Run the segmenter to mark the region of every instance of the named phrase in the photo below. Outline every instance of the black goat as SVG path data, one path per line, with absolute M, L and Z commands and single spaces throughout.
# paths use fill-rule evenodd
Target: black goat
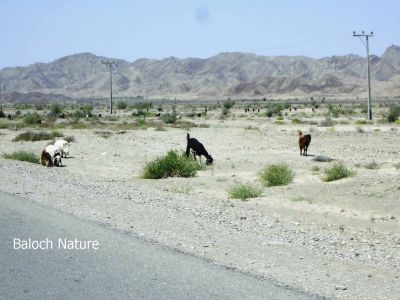
M 198 141 L 198 140 L 194 138 L 190 138 L 190 136 L 187 132 L 187 141 L 186 156 L 189 157 L 191 150 L 194 155 L 194 157 L 199 156 L 201 161 L 201 158 L 202 155 L 206 157 L 206 164 L 209 165 L 213 164 L 213 160 L 212 156 L 208 153 L 203 144 Z

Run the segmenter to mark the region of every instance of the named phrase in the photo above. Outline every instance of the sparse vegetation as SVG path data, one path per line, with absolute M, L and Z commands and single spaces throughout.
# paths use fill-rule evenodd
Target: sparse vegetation
M 389 110 L 387 118 L 388 122 L 392 122 L 391 123 L 395 122 L 399 119 L 400 115 L 400 105 L 390 105 L 389 108 Z
M 400 163 L 396 163 L 395 165 L 394 163 L 394 167 L 398 170 L 400 170 Z
M 332 167 L 325 170 L 325 174 L 324 181 L 328 182 L 337 180 L 353 176 L 355 175 L 355 172 L 348 169 L 345 165 L 341 164 L 337 164 L 333 166 Z
M 259 197 L 262 193 L 262 191 L 260 187 L 247 183 L 243 184 L 238 184 L 234 186 L 229 190 L 229 194 L 231 198 L 245 200 L 249 198 L 254 198 Z
M 18 151 L 15 151 L 11 153 L 7 153 L 3 154 L 3 157 L 6 159 L 16 160 L 20 161 L 24 161 L 32 163 L 39 163 L 39 158 L 36 154 L 32 152 L 29 152 L 22 150 Z
M 191 157 L 187 158 L 186 155 L 175 150 L 170 150 L 166 156 L 159 158 L 149 162 L 145 167 L 143 174 L 143 178 L 148 179 L 160 179 L 170 177 L 194 177 L 198 170 L 202 169 L 202 166 L 195 159 Z
M 59 131 L 47 132 L 43 131 L 35 132 L 31 131 L 27 131 L 16 136 L 13 140 L 14 142 L 21 141 L 32 141 L 51 140 L 57 137 L 62 137 L 63 133 Z
M 117 104 L 117 108 L 121 110 L 125 110 L 127 107 L 127 103 L 123 101 L 118 101 Z
M 23 118 L 23 122 L 28 125 L 33 125 L 37 124 L 41 122 L 41 118 L 39 114 L 35 112 L 34 113 L 30 113 L 26 114 Z
M 279 186 L 286 185 L 292 182 L 294 178 L 294 172 L 287 165 L 283 164 L 273 164 L 275 165 L 270 165 L 265 168 L 262 172 L 261 175 L 261 179 L 262 183 L 266 186 Z
M 230 109 L 235 105 L 235 102 L 230 99 L 229 99 L 223 102 L 223 108 L 225 108 L 229 110 Z
M 161 118 L 166 124 L 174 124 L 176 123 L 176 119 L 177 115 L 174 111 L 173 113 L 167 113 L 162 115 Z

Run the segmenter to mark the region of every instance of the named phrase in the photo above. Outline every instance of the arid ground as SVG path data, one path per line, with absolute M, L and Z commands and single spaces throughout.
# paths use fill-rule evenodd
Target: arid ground
M 130 232 L 223 265 L 269 279 L 281 284 L 330 298 L 357 299 L 400 299 L 400 132 L 399 125 L 380 121 L 386 108 L 382 107 L 373 122 L 365 122 L 365 116 L 355 108 L 354 113 L 326 119 L 327 109 L 322 107 L 313 112 L 310 106 L 282 110 L 282 117 L 266 117 L 265 110 L 246 112 L 236 104 L 223 119 L 220 107 L 209 110 L 206 116 L 192 118 L 185 115 L 191 108 L 177 105 L 177 114 L 183 116 L 176 125 L 167 125 L 154 115 L 138 125 L 138 120 L 131 117 L 131 111 L 125 113 L 119 112 L 114 119 L 97 123 L 82 121 L 85 126 L 58 126 L 65 136 L 74 136 L 75 141 L 70 144 L 70 157 L 63 160 L 64 168 L 46 168 L 38 164 L 0 159 L 0 190 L 16 193 L 49 206 Z M 153 180 L 141 178 L 146 162 L 164 155 L 171 149 L 185 150 L 187 132 L 202 142 L 214 158 L 214 164 L 199 171 L 196 177 Z M 0 153 L 9 153 L 15 150 L 28 150 L 38 154 L 50 141 L 24 142 L 12 142 L 14 136 L 29 129 L 9 125 L 0 130 Z M 268 187 L 261 185 L 259 174 L 266 165 L 284 163 L 295 172 L 294 182 L 284 186 Z M 262 188 L 262 196 L 241 201 L 230 197 L 229 190 L 238 183 L 250 183 Z M 330 182 L 324 182 L 325 169 L 341 162 L 354 172 L 354 176 Z M 307 156 L 299 156 L 297 130 L 313 135 Z M 319 154 L 333 158 L 333 162 L 320 162 L 311 160 Z M 64 120 L 58 120 L 55 124 L 63 124 Z

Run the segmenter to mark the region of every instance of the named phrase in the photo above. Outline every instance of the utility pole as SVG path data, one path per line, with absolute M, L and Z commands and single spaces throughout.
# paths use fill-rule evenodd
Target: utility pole
M 370 77 L 370 69 L 369 50 L 369 37 L 373 37 L 373 32 L 368 33 L 364 33 L 364 31 L 363 30 L 361 34 L 357 34 L 354 30 L 353 33 L 353 37 L 359 37 L 361 41 L 365 46 L 366 47 L 367 59 L 367 78 L 368 98 L 368 109 L 367 118 L 368 120 L 372 120 L 372 111 L 371 96 Z M 365 37 L 366 42 L 365 44 L 361 38 L 361 37 Z
M 2 111 L 2 81 L 1 72 L 0 75 L 0 111 Z
M 115 61 L 106 60 L 102 60 L 101 62 L 106 65 L 109 66 L 110 74 L 110 112 L 111 116 L 113 112 L 112 108 L 113 106 L 112 95 L 112 65 L 115 64 Z

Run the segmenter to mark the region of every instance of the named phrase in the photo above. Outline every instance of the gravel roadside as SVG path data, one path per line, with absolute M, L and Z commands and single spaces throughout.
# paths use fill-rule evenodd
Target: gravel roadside
M 213 262 L 270 279 L 282 284 L 330 298 L 363 299 L 400 299 L 400 236 L 397 222 L 385 227 L 359 220 L 322 215 L 315 217 L 306 213 L 298 214 L 289 210 L 278 210 L 273 207 L 260 209 L 247 203 L 166 192 L 152 185 L 152 181 L 123 181 L 89 178 L 70 173 L 67 168 L 45 168 L 25 163 L 0 159 L 0 190 L 18 195 L 42 203 L 47 206 L 133 233 L 188 253 L 208 259 Z

